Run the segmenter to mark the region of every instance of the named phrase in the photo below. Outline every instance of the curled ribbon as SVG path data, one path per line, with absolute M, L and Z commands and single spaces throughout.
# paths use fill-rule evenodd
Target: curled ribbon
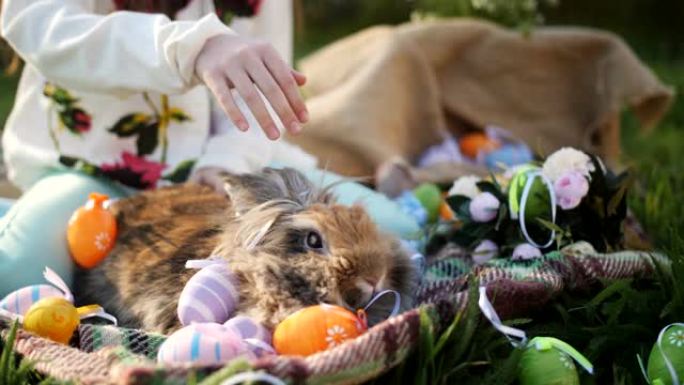
M 518 187 L 517 183 L 512 184 L 509 194 L 509 203 L 511 218 L 519 220 L 520 227 L 523 234 L 528 243 L 538 248 L 545 248 L 550 246 L 553 242 L 555 238 L 555 230 L 551 230 L 551 235 L 546 243 L 541 244 L 532 239 L 527 230 L 525 216 L 525 212 L 532 186 L 537 178 L 541 179 L 546 186 L 548 190 L 551 203 L 551 221 L 555 224 L 557 212 L 557 202 L 553 186 L 550 180 L 539 171 L 537 167 L 527 166 L 522 172 L 526 173 L 527 177 L 522 193 L 520 204 L 517 200 L 517 195 Z
M 43 275 L 47 282 L 51 283 L 52 285 L 56 287 L 64 293 L 65 298 L 70 302 L 74 303 L 74 298 L 66 283 L 59 276 L 59 275 L 52 270 L 50 268 L 46 267 L 43 273 Z
M 482 285 L 479 289 L 479 297 L 478 304 L 483 314 L 497 330 L 504 334 L 514 347 L 525 348 L 535 348 L 540 351 L 547 350 L 554 348 L 559 350 L 566 354 L 572 358 L 589 373 L 593 375 L 593 366 L 590 361 L 570 345 L 558 339 L 551 337 L 536 337 L 528 342 L 526 333 L 522 330 L 508 326 L 503 324 L 488 298 L 486 292 L 486 287 Z
M 395 317 L 399 313 L 401 302 L 401 297 L 399 293 L 395 290 L 387 289 L 389 290 L 384 290 L 378 293 L 370 299 L 367 305 L 362 310 L 367 311 L 372 306 L 382 297 L 388 294 L 394 294 L 395 301 L 392 310 L 387 318 Z

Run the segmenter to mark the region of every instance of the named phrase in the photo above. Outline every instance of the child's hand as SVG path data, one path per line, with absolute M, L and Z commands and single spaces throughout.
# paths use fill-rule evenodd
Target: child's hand
M 255 86 L 259 88 L 270 103 L 284 125 L 293 135 L 301 130 L 301 123 L 308 121 L 308 112 L 297 88 L 305 83 L 305 77 L 288 66 L 269 43 L 234 35 L 221 35 L 208 39 L 196 60 L 195 71 L 212 92 L 224 111 L 240 130 L 245 131 L 249 128 L 247 120 L 236 105 L 229 88 L 235 88 L 247 104 L 266 135 L 273 140 L 279 137 L 278 129 L 268 113 L 266 107 Z

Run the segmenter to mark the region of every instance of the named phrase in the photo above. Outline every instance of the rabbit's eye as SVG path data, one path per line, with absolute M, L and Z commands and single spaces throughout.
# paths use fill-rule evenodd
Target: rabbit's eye
M 319 250 L 323 248 L 323 242 L 322 238 L 320 234 L 314 231 L 311 231 L 306 234 L 305 243 L 306 247 L 310 249 L 317 250 Z

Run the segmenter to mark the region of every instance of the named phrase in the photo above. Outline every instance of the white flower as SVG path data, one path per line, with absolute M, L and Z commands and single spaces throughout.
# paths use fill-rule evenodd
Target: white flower
M 488 222 L 496 218 L 499 210 L 500 204 L 499 200 L 492 194 L 488 192 L 484 192 L 475 196 L 471 201 L 469 205 L 469 211 L 472 219 L 477 222 Z
M 111 239 L 108 233 L 102 232 L 101 232 L 96 235 L 95 241 L 95 245 L 97 249 L 101 251 L 105 251 L 109 246 L 111 242 Z
M 542 174 L 554 182 L 566 173 L 573 171 L 577 172 L 586 177 L 589 177 L 591 172 L 593 172 L 595 169 L 590 157 L 586 154 L 573 148 L 565 147 L 550 155 L 543 164 Z
M 523 243 L 516 246 L 512 254 L 512 260 L 528 260 L 542 257 L 541 251 L 536 247 L 528 243 Z
M 462 195 L 472 199 L 481 192 L 480 191 L 476 184 L 481 181 L 480 177 L 473 175 L 469 175 L 458 178 L 454 183 L 448 192 L 448 196 L 458 195 Z
M 492 240 L 485 239 L 476 247 L 472 254 L 473 262 L 477 265 L 483 264 L 493 258 L 497 256 L 498 252 L 498 246 Z
M 338 325 L 334 325 L 327 329 L 326 343 L 327 342 L 329 348 L 336 346 L 340 344 L 348 338 L 345 329 Z
M 671 345 L 676 345 L 674 346 L 680 347 L 684 346 L 684 330 L 679 330 L 675 331 L 669 335 L 669 341 Z

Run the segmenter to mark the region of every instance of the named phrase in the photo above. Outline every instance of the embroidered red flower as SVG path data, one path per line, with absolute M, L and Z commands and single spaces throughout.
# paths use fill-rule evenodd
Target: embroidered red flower
M 81 109 L 76 107 L 72 112 L 72 118 L 74 123 L 74 127 L 79 133 L 88 132 L 91 128 L 91 116 Z
M 107 176 L 129 186 L 140 189 L 147 189 L 154 188 L 162 175 L 162 171 L 166 168 L 165 164 L 147 160 L 143 157 L 137 156 L 127 151 L 122 153 L 122 162 L 118 162 L 114 164 L 102 164 L 100 167 L 101 171 Z

